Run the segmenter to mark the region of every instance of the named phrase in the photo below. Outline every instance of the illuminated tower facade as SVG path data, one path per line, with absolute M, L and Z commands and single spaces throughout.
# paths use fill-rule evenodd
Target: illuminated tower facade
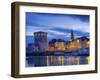
M 71 39 L 69 40 L 74 41 L 74 34 L 72 30 L 71 33 Z
M 45 52 L 47 49 L 47 33 L 45 32 L 40 32 L 42 31 L 38 32 L 34 32 L 34 43 L 38 46 L 39 52 Z

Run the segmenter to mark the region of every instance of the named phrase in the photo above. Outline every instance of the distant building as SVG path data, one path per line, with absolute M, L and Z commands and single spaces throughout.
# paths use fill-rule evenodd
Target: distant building
M 50 51 L 55 51 L 55 47 L 50 45 L 49 44 L 47 50 Z
M 89 39 L 85 36 L 78 38 L 76 38 L 77 41 L 78 39 L 81 46 L 81 48 L 89 48 L 90 44 L 90 43 Z
M 65 51 L 66 49 L 66 42 L 64 40 L 60 39 L 53 39 L 49 42 L 48 46 L 48 50 L 51 51 Z
M 51 42 L 50 40 L 48 44 L 47 39 L 47 33 L 45 32 L 35 32 L 34 35 L 34 46 L 33 47 L 34 51 L 40 52 L 51 51 L 73 51 L 83 48 L 89 48 L 90 44 L 90 43 L 89 39 L 85 36 L 80 37 L 78 38 L 74 38 L 74 34 L 72 30 L 71 32 L 70 39 L 70 41 L 65 41 L 61 39 L 52 39 Z
M 56 39 L 52 39 L 48 44 L 48 49 L 46 50 L 51 51 L 55 51 L 56 49 L 55 50 L 55 45 Z
M 64 40 L 59 39 L 55 42 L 55 46 L 56 50 L 61 51 L 65 51 L 66 49 L 66 45 Z
M 67 46 L 67 50 L 69 51 L 73 51 L 79 48 L 77 48 L 77 43 L 74 41 L 70 41 Z
M 68 44 L 68 50 L 72 51 L 82 48 L 89 48 L 90 44 L 90 42 L 88 38 L 84 36 L 83 37 L 77 38 L 72 41 L 71 40 Z
M 34 32 L 34 43 L 38 45 L 39 51 L 40 52 L 45 52 L 47 49 L 47 33 L 45 32 L 40 32 L 42 31 L 38 32 Z

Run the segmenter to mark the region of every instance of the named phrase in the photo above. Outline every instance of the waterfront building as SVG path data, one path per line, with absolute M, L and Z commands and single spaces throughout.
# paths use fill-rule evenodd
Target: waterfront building
M 78 38 L 75 39 L 79 41 L 79 45 L 82 47 L 79 48 L 89 48 L 90 44 L 90 43 L 89 39 L 85 36 Z
M 35 67 L 42 66 L 56 66 L 61 65 L 59 66 L 64 65 L 75 65 L 84 64 L 88 64 L 90 63 L 90 59 L 89 52 L 90 43 L 89 39 L 85 36 L 79 37 L 80 38 L 75 38 L 73 31 L 71 31 L 70 41 L 65 41 L 61 39 L 53 39 L 48 42 L 47 39 L 47 33 L 45 32 L 35 32 L 34 35 L 34 44 L 28 44 L 28 47 L 25 49 L 27 49 L 26 52 L 28 56 L 27 55 L 27 59 L 26 61 L 28 66 L 37 66 Z M 38 54 L 39 52 L 39 55 L 37 56 L 29 56 L 32 54 L 30 53 L 34 54 L 32 53 L 36 54 L 34 53 Z M 41 56 L 42 52 L 43 54 L 46 53 L 48 54 L 45 56 Z M 28 54 L 29 52 L 30 54 Z
M 67 46 L 67 49 L 70 51 L 74 51 L 81 48 L 89 48 L 90 44 L 90 43 L 89 39 L 85 36 L 78 38 L 76 38 L 75 40 L 73 31 L 71 31 L 71 37 L 69 42 Z
M 65 51 L 66 49 L 66 44 L 64 40 L 58 39 L 55 43 L 55 47 L 56 51 Z
M 55 51 L 55 47 L 54 46 L 48 45 L 48 47 L 47 51 Z
M 47 41 L 47 33 L 45 32 L 35 32 L 34 35 L 34 44 L 36 44 L 34 47 L 34 51 L 38 51 L 42 52 L 49 51 L 73 51 L 83 48 L 89 48 L 90 44 L 90 42 L 88 38 L 84 36 L 77 38 L 74 37 L 74 34 L 72 30 L 71 32 L 70 41 L 67 42 L 61 39 L 52 39 L 51 42 L 50 40 L 48 44 Z
M 52 39 L 50 42 L 49 40 L 48 47 L 47 51 L 55 51 L 55 47 L 54 44 L 56 41 L 56 39 Z
M 39 50 L 39 48 L 37 44 L 34 44 L 33 46 L 33 50 L 34 52 L 38 52 Z
M 65 51 L 66 49 L 66 42 L 64 40 L 60 39 L 53 39 L 49 42 L 48 47 L 48 51 Z
M 39 31 L 41 32 L 35 32 L 34 35 L 34 43 L 38 45 L 39 51 L 40 52 L 45 52 L 47 49 L 47 32 L 43 32 Z

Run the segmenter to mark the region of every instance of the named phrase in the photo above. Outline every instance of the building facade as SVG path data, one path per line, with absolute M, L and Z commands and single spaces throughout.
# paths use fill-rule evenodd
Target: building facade
M 37 46 L 38 45 L 39 52 L 45 52 L 47 49 L 47 33 L 45 32 L 35 32 L 34 35 L 34 42 Z

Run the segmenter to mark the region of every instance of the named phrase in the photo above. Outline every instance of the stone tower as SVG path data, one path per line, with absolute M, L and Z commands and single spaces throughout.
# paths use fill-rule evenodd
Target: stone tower
M 45 52 L 47 49 L 47 33 L 45 32 L 40 32 L 42 31 L 38 32 L 34 32 L 34 43 L 38 46 L 39 52 Z

